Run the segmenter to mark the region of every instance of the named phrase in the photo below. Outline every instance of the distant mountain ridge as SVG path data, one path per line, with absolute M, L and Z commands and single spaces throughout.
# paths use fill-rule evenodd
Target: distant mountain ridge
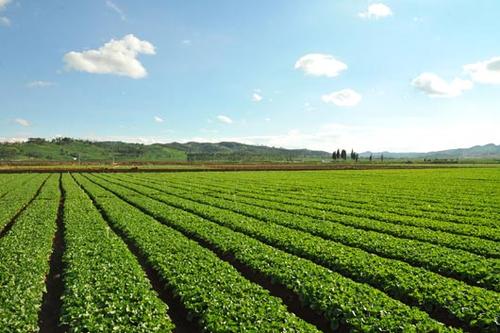
M 368 157 L 371 155 L 378 158 L 382 153 L 385 158 L 408 159 L 426 158 L 431 159 L 477 159 L 481 158 L 486 159 L 496 159 L 500 158 L 500 145 L 491 144 L 479 145 L 467 148 L 460 148 L 422 153 L 417 153 L 409 152 L 405 153 L 389 152 L 386 151 L 382 152 L 366 152 L 360 153 L 360 157 Z
M 328 152 L 303 149 L 289 149 L 245 144 L 234 142 L 204 143 L 194 142 L 180 143 L 176 142 L 164 144 L 153 144 L 149 145 L 109 141 L 102 142 L 67 138 L 58 138 L 51 140 L 39 138 L 32 138 L 25 142 L 0 143 L 0 161 L 42 161 L 67 162 L 72 161 L 95 162 L 163 162 L 208 161 L 287 161 L 328 159 L 332 156 Z
M 286 160 L 297 159 L 310 159 L 331 158 L 331 153 L 321 151 L 305 149 L 289 149 L 245 144 L 234 142 L 204 143 L 195 142 L 179 143 L 175 142 L 173 143 L 163 144 L 163 146 L 183 151 L 187 154 L 187 158 L 191 160 L 216 160 L 220 157 L 235 161 L 255 158 L 270 159 Z
M 39 138 L 32 138 L 25 142 L 5 143 L 0 143 L 0 161 L 33 161 L 66 162 L 74 161 L 91 162 L 184 162 L 189 161 L 198 162 L 209 161 L 228 162 L 251 161 L 308 161 L 331 160 L 331 153 L 319 150 L 299 149 L 289 149 L 230 142 L 209 143 L 191 142 L 183 143 L 175 142 L 163 144 L 158 143 L 149 145 L 116 141 L 106 141 L 102 142 L 67 138 L 58 138 L 51 140 Z M 367 158 L 371 155 L 377 159 L 382 153 L 386 159 L 500 159 L 500 145 L 489 144 L 485 145 L 423 153 L 365 152 L 359 154 L 361 158 Z

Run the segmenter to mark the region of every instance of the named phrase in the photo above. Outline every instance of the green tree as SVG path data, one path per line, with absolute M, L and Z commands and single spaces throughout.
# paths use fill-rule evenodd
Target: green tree
M 15 158 L 19 151 L 16 147 L 7 146 L 5 147 L 0 147 L 0 158 L 3 159 L 11 159 Z
M 346 150 L 343 149 L 341 152 L 341 157 L 344 161 L 345 160 L 347 159 L 347 155 Z

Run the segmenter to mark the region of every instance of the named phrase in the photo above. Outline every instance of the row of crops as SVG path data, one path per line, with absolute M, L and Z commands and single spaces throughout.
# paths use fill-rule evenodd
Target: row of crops
M 500 325 L 500 169 L 472 169 L 434 170 L 199 173 L 97 174 L 30 174 L 0 175 L 0 332 L 377 332 L 499 332 Z

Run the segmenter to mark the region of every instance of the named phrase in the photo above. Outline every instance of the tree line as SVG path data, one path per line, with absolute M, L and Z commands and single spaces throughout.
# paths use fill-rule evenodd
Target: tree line
M 332 159 L 335 160 L 347 160 L 347 152 L 345 149 L 339 150 L 341 149 L 338 149 L 332 153 Z M 359 157 L 359 154 L 357 153 L 352 149 L 350 155 L 350 159 L 353 160 L 358 161 Z
M 336 151 L 334 150 L 332 154 L 332 160 L 336 161 L 337 160 L 347 160 L 347 151 L 344 149 L 337 149 Z M 350 159 L 357 162 L 359 159 L 359 154 L 352 149 L 350 155 Z M 373 154 L 370 154 L 369 159 L 370 163 L 373 159 Z M 383 163 L 384 158 L 382 153 L 380 159 Z

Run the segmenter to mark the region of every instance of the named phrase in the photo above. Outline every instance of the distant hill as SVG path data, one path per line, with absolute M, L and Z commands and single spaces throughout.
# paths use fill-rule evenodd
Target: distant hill
M 197 142 L 157 144 L 146 145 L 142 144 L 109 141 L 103 142 L 65 138 L 58 138 L 51 140 L 47 140 L 40 138 L 32 138 L 25 142 L 7 143 L 0 143 L 0 162 L 13 161 L 69 162 L 74 161 L 105 163 L 116 162 L 184 162 L 188 161 L 201 162 L 250 162 L 271 161 L 275 162 L 292 161 L 307 161 L 330 160 L 331 156 L 329 152 L 304 149 L 290 149 L 244 144 L 235 142 L 201 143 Z M 481 146 L 476 146 L 469 148 L 447 150 L 424 153 L 360 152 L 360 158 L 368 158 L 371 154 L 377 159 L 382 153 L 386 159 L 407 159 L 412 160 L 435 159 L 447 160 L 466 159 L 500 159 L 500 145 L 489 144 Z
M 204 161 L 217 160 L 236 161 L 245 160 L 249 161 L 268 160 L 278 160 L 282 161 L 293 160 L 301 160 L 328 159 L 332 156 L 328 152 L 303 149 L 288 149 L 254 145 L 250 145 L 233 142 L 207 143 L 190 142 L 186 143 L 176 143 L 164 144 L 163 146 L 185 152 L 188 160 L 193 161 Z
M 366 152 L 360 153 L 360 157 L 368 157 L 372 154 L 377 158 L 383 153 L 384 158 L 405 159 L 477 159 L 500 159 L 500 145 L 491 144 L 479 145 L 468 148 L 462 148 L 437 151 L 422 153 L 405 153 L 381 152 Z
M 268 161 L 317 160 L 331 157 L 329 152 L 315 151 L 304 149 L 289 149 L 243 144 L 234 142 L 204 143 L 193 142 L 183 143 L 153 144 L 149 145 L 119 142 L 98 142 L 66 138 L 58 138 L 51 140 L 47 140 L 40 138 L 32 138 L 25 142 L 7 143 L 0 143 L 0 161 L 42 161 L 67 162 L 80 160 L 84 162 L 170 162 L 201 161 Z

